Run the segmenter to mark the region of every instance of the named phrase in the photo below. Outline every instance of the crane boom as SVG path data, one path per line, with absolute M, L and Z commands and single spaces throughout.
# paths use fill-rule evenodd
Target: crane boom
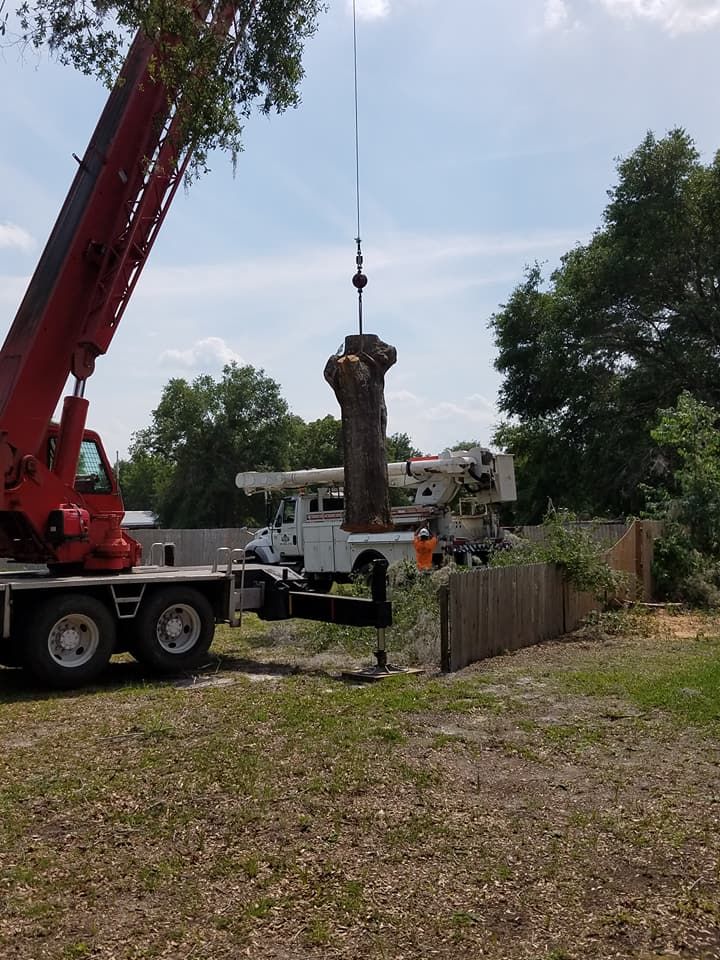
M 0 501 L 0 554 L 19 560 L 94 570 L 128 569 L 139 560 L 140 546 L 120 529 L 124 507 L 99 437 L 84 430 L 88 403 L 84 396 L 85 382 L 94 370 L 96 358 L 107 351 L 192 153 L 181 137 L 182 100 L 153 79 L 153 60 L 158 50 L 143 34 L 137 34 L 105 106 L 0 353 L 0 467 L 4 480 Z M 197 5 L 198 30 L 228 31 L 233 15 L 231 5 L 212 15 Z M 75 376 L 74 394 L 65 398 L 59 427 L 50 422 L 69 376 Z M 82 484 L 76 483 L 76 473 L 84 471 L 83 463 L 93 468 Z
M 140 35 L 134 41 L 120 75 L 108 99 L 55 224 L 0 353 L 0 422 L 11 443 L 15 438 L 24 449 L 39 452 L 48 424 L 70 373 L 83 380 L 92 372 L 95 357 L 107 349 L 127 298 L 117 291 L 129 267 L 138 275 L 149 253 L 149 243 L 131 243 L 139 223 L 138 215 L 157 219 L 164 205 L 163 172 L 144 171 L 144 158 L 156 156 L 169 106 L 166 91 L 150 79 L 148 67 L 154 47 Z M 156 210 L 147 211 L 149 197 Z

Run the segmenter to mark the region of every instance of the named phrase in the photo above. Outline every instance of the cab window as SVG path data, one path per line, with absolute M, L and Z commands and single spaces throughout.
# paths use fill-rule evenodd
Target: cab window
M 112 484 L 95 441 L 86 439 L 82 441 L 75 478 L 75 488 L 78 492 L 85 493 L 107 494 L 112 492 Z M 53 436 L 49 438 L 48 451 L 48 465 L 51 470 L 54 462 L 57 438 Z
M 106 470 L 96 442 L 89 440 L 82 440 L 76 475 L 76 489 L 99 494 L 111 493 L 112 489 L 111 481 Z M 80 484 L 88 485 L 82 488 Z

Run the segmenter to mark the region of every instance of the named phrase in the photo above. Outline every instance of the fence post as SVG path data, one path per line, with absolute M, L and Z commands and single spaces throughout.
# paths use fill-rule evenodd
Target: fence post
M 449 586 L 442 586 L 439 592 L 440 639 L 440 661 L 441 671 L 445 673 L 450 673 L 450 637 L 449 614 Z

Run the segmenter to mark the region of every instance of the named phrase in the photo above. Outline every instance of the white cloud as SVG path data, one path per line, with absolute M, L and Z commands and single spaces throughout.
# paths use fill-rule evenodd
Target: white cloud
M 422 397 L 405 390 L 386 392 L 389 418 L 388 432 L 401 431 L 408 432 L 414 441 L 425 453 L 438 454 L 462 441 L 474 439 L 488 446 L 495 425 L 500 418 L 495 404 L 485 396 L 478 394 L 458 398 L 440 399 L 428 396 Z
M 566 0 L 545 0 L 544 13 L 544 24 L 547 30 L 557 30 L 566 28 L 570 22 L 570 11 Z
M 34 245 L 34 239 L 26 230 L 15 224 L 6 221 L 0 224 L 0 248 L 9 249 L 17 249 L 23 251 L 29 251 Z
M 403 389 L 404 390 L 386 391 L 385 395 L 388 402 L 392 402 L 398 404 L 406 404 L 412 406 L 418 406 L 421 402 L 419 397 L 409 390 Z
M 183 350 L 179 349 L 167 349 L 160 355 L 160 362 L 168 366 L 176 366 L 188 369 L 214 371 L 223 366 L 232 362 L 243 363 L 242 359 L 221 337 L 209 337 L 197 341 L 189 348 Z
M 358 19 L 364 19 L 371 20 L 385 18 L 390 12 L 390 0 L 356 0 L 356 12 Z M 350 9 L 352 9 L 352 0 L 348 0 Z
M 492 424 L 497 415 L 494 407 L 485 401 L 479 404 L 476 397 L 469 397 L 459 402 L 443 401 L 427 408 L 425 415 L 426 419 L 434 422 L 451 420 L 460 425 L 465 424 L 481 424 L 488 425 Z
M 508 257 L 513 263 L 517 258 L 534 260 L 567 250 L 579 241 L 585 241 L 591 232 L 587 227 L 561 231 L 532 231 L 520 233 L 437 234 L 427 235 L 400 233 L 377 240 L 366 255 L 366 267 L 371 279 L 378 273 L 400 275 L 405 268 L 412 269 L 418 277 L 459 264 L 470 267 L 469 279 L 462 279 L 464 285 L 483 286 L 508 280 L 507 268 L 501 261 Z M 243 295 L 278 290 L 278 277 L 282 277 L 285 290 L 320 286 L 339 276 L 344 278 L 347 273 L 347 248 L 316 246 L 299 253 L 294 250 L 267 256 L 208 264 L 187 264 L 181 267 L 150 265 L 139 284 L 137 299 L 204 299 Z M 488 258 L 492 268 L 483 274 L 477 258 Z M 433 273 L 432 284 L 438 281 Z
M 653 23 L 672 35 L 712 28 L 720 23 L 720 0 L 590 0 L 613 17 L 630 21 L 637 20 Z M 549 30 L 564 30 L 578 23 L 573 18 L 573 13 L 578 4 L 578 0 L 545 0 L 544 9 L 544 25 Z
M 601 5 L 613 15 L 628 18 L 636 18 L 654 22 L 669 32 L 674 34 L 710 28 L 720 23 L 720 0 L 600 0 Z

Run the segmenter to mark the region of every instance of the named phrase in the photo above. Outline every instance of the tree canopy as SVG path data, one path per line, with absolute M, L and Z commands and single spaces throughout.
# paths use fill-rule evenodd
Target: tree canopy
M 618 162 L 618 184 L 610 190 L 602 225 L 587 244 L 569 250 L 546 284 L 540 265 L 534 265 L 491 321 L 499 351 L 496 367 L 504 375 L 499 405 L 512 418 L 500 427 L 494 439 L 516 453 L 520 519 L 536 522 L 545 512 L 548 498 L 579 511 L 597 513 L 637 511 L 643 505 L 642 483 L 656 484 L 662 464 L 652 430 L 658 409 L 672 407 L 684 389 L 710 405 L 720 402 L 720 193 L 720 156 L 703 165 L 691 137 L 678 128 L 659 140 L 650 132 L 632 154 Z
M 158 512 L 165 525 L 174 527 L 237 526 L 263 520 L 263 504 L 246 496 L 235 485 L 235 476 L 238 471 L 287 469 L 287 457 L 297 426 L 276 382 L 251 366 L 231 364 L 225 367 L 220 381 L 203 375 L 189 383 L 181 378 L 172 379 L 164 388 L 159 405 L 153 412 L 150 426 L 135 433 L 130 451 L 131 461 L 120 468 L 127 508 L 152 508 Z
M 342 422 L 330 415 L 307 423 L 290 412 L 277 383 L 252 366 L 226 365 L 219 381 L 204 375 L 189 381 L 174 377 L 164 386 L 159 404 L 152 412 L 150 425 L 134 434 L 128 459 L 120 463 L 120 482 L 126 508 L 155 510 L 164 527 L 219 527 L 263 524 L 266 520 L 266 504 L 261 496 L 248 497 L 234 486 L 237 472 L 342 466 Z M 388 460 L 403 460 L 420 453 L 406 433 L 394 433 L 386 439 Z
M 115 81 L 132 38 L 139 30 L 155 44 L 152 66 L 154 76 L 167 87 L 172 102 L 181 102 L 185 139 L 194 145 L 192 169 L 196 174 L 206 168 L 209 151 L 216 149 L 229 151 L 234 160 L 242 147 L 242 125 L 256 108 L 264 113 L 280 112 L 299 103 L 299 85 L 303 76 L 302 57 L 305 42 L 315 33 L 319 16 L 325 8 L 324 0 L 215 0 L 199 5 L 180 0 L 97 0 L 92 4 L 81 0 L 25 0 L 16 9 L 16 25 L 3 23 L 4 45 L 15 42 L 23 46 L 47 47 L 60 62 L 101 79 L 110 87 Z
M 667 482 L 658 490 L 660 511 L 668 520 L 681 523 L 694 546 L 704 554 L 716 558 L 720 557 L 720 438 L 718 410 L 701 402 L 685 391 L 680 396 L 675 407 L 659 411 L 659 422 L 652 431 L 652 436 L 668 459 Z
M 719 606 L 720 600 L 720 435 L 718 429 L 720 414 L 717 409 L 699 401 L 686 391 L 681 394 L 674 408 L 659 410 L 658 422 L 652 431 L 653 439 L 658 443 L 667 467 L 665 481 L 653 493 L 652 512 L 664 519 L 663 536 L 655 542 L 653 570 L 659 595 L 701 606 Z
M 301 418 L 297 417 L 295 437 L 289 459 L 291 468 L 304 469 L 336 467 L 342 463 L 342 425 L 340 420 L 328 414 L 323 418 L 306 423 Z

